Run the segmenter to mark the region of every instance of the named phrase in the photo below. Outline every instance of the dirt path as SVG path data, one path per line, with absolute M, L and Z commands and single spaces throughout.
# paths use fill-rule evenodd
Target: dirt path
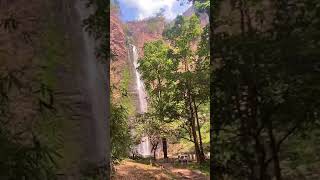
M 177 179 L 182 179 L 203 180 L 209 180 L 210 178 L 198 172 L 187 169 L 179 168 L 174 168 L 171 164 L 167 163 L 165 165 L 164 163 L 162 167 L 157 167 L 140 163 L 131 160 L 128 160 L 124 161 L 119 165 L 115 167 L 116 171 L 115 177 L 112 177 L 112 180 L 156 180 Z

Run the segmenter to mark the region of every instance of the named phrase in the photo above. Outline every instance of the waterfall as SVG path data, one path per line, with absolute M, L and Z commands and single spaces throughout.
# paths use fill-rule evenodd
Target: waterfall
M 137 69 L 138 67 L 138 54 L 136 46 L 132 45 L 131 44 L 132 48 L 133 64 L 135 69 L 136 83 L 136 89 L 138 94 L 139 102 L 139 113 L 143 114 L 143 113 L 147 112 L 147 97 L 145 88 L 144 83 L 142 79 L 141 75 Z
M 138 54 L 136 46 L 132 45 L 130 45 L 131 50 L 131 54 L 129 54 L 132 61 L 134 67 L 135 79 L 136 90 L 138 98 L 138 112 L 141 114 L 147 112 L 147 94 L 145 88 L 144 83 L 142 79 L 141 75 L 138 70 Z M 145 157 L 151 156 L 151 148 L 149 138 L 145 136 L 141 139 L 141 143 L 136 147 L 137 149 L 138 154 L 143 155 L 141 156 Z
M 109 131 L 108 126 L 108 121 L 107 119 L 108 115 L 107 108 L 108 110 L 107 97 L 107 78 L 106 66 L 98 60 L 95 54 L 95 50 L 98 44 L 98 40 L 96 40 L 86 32 L 84 28 L 82 28 L 82 35 L 83 41 L 80 61 L 82 65 L 82 82 L 83 86 L 84 98 L 87 103 L 87 110 L 88 115 L 83 123 L 83 132 L 84 136 L 82 141 L 84 141 L 84 150 L 86 153 L 82 160 L 97 165 L 95 166 L 100 166 L 103 164 L 109 164 L 108 160 L 110 144 L 108 138 Z M 86 3 L 80 0 L 76 0 L 75 3 L 75 8 L 81 20 L 85 19 L 94 12 L 94 8 L 87 8 Z

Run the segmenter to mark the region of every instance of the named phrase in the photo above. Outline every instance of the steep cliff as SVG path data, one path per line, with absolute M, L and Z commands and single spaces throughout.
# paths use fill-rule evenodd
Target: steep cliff
M 111 70 L 110 75 L 111 83 L 114 88 L 113 89 L 112 97 L 114 101 L 118 101 L 121 95 L 121 91 L 120 86 L 122 78 L 123 80 L 124 73 L 125 67 L 126 69 L 128 55 L 126 41 L 126 36 L 123 23 L 120 19 L 119 10 L 120 9 L 114 6 L 111 8 L 110 15 L 110 46 L 112 53 L 112 59 L 110 68 Z
M 200 22 L 202 27 L 203 27 L 208 24 L 209 24 L 209 18 L 208 14 L 204 13 L 199 13 Z M 185 11 L 182 15 L 182 16 L 189 17 L 193 15 L 195 13 L 197 13 L 197 10 L 193 4 L 192 6 Z
M 47 162 L 36 162 L 40 167 L 35 173 L 41 173 L 40 169 L 47 166 L 63 179 L 80 179 L 82 172 L 87 170 L 88 166 L 95 168 L 109 164 L 108 159 L 108 145 L 107 82 L 106 66 L 95 57 L 96 41 L 82 28 L 83 21 L 93 11 L 85 6 L 86 2 L 79 0 L 66 1 L 60 0 L 55 1 L 41 0 L 16 0 L 14 1 L 0 1 L 0 57 L 1 110 L 6 105 L 6 111 L 1 111 L 1 128 L 9 129 L 11 132 L 9 136 L 13 139 L 19 139 L 19 144 L 31 149 L 40 144 L 56 153 L 52 152 L 53 158 L 59 166 L 55 169 Z M 5 90 L 1 89 L 6 81 L 11 87 Z M 6 104 L 2 100 L 2 90 L 6 93 Z M 4 115 L 9 124 L 3 125 Z M 6 158 L 2 153 L 0 158 Z M 62 156 L 53 156 L 57 153 Z M 7 161 L 0 159 L 1 163 Z
M 133 42 L 137 48 L 138 49 L 139 57 L 143 56 L 143 47 L 144 43 L 162 38 L 162 33 L 164 29 L 165 25 L 165 21 L 164 18 L 158 17 L 148 19 L 139 21 L 132 21 L 127 23 L 128 28 L 131 36 L 132 36 L 133 40 Z
M 170 22 L 165 21 L 165 19 L 161 17 L 152 17 L 147 19 L 138 21 L 134 21 L 128 22 L 126 23 L 128 28 L 129 34 L 132 38 L 133 43 L 137 46 L 139 55 L 139 57 L 143 56 L 143 47 L 144 43 L 151 41 L 157 40 L 162 38 L 162 34 L 165 28 L 166 24 L 169 24 L 174 22 L 174 20 Z M 199 16 L 201 24 L 202 27 L 206 26 L 209 22 L 209 16 L 205 13 L 200 13 Z M 189 17 L 195 13 L 197 12 L 193 4 L 192 6 L 185 11 L 182 15 L 182 16 Z

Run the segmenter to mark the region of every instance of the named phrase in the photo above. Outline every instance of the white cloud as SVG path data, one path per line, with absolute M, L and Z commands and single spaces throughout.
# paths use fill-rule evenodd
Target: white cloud
M 139 20 L 144 19 L 148 17 L 150 17 L 156 14 L 161 8 L 165 9 L 164 15 L 166 19 L 172 20 L 173 19 L 179 14 L 177 13 L 175 8 L 179 2 L 180 1 L 174 0 L 121 0 L 124 5 L 125 3 L 127 7 L 134 8 L 138 10 L 138 18 Z M 191 4 L 186 5 L 189 7 Z

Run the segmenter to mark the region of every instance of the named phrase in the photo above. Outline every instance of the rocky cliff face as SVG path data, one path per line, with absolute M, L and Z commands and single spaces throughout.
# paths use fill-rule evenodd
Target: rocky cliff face
M 143 47 L 144 43 L 162 38 L 162 33 L 164 29 L 165 25 L 165 20 L 162 18 L 152 18 L 145 20 L 128 22 L 127 25 L 131 35 L 133 38 L 133 42 L 137 48 L 138 49 L 139 57 L 143 56 Z
M 94 53 L 96 42 L 82 29 L 82 20 L 92 12 L 85 5 L 86 1 L 78 0 L 65 1 L 61 0 L 52 1 L 34 0 L 21 0 L 9 1 L 0 1 L 0 82 L 1 86 L 3 78 L 9 74 L 20 88 L 14 88 L 9 91 L 9 103 L 8 118 L 11 124 L 9 128 L 13 133 L 24 131 L 17 137 L 26 145 L 32 147 L 32 133 L 39 138 L 41 143 L 57 150 L 62 157 L 55 157 L 60 168 L 56 173 L 62 175 L 61 179 L 80 180 L 80 170 L 91 164 L 96 167 L 108 164 L 109 146 L 107 103 L 107 77 L 105 65 L 98 61 Z
M 123 71 L 126 65 L 128 56 L 128 51 L 126 43 L 126 36 L 123 22 L 120 20 L 119 15 L 119 11 L 116 7 L 112 7 L 110 13 L 110 46 L 113 56 L 112 60 L 111 61 L 110 70 L 111 68 L 110 75 L 111 83 L 114 87 L 112 97 L 114 101 L 115 101 L 119 100 L 120 96 L 120 91 L 119 87 L 123 76 Z
M 199 14 L 200 18 L 200 22 L 202 27 L 203 27 L 208 24 L 209 24 L 209 18 L 208 14 L 205 13 L 201 13 Z M 183 13 L 182 16 L 189 17 L 193 15 L 195 13 L 196 13 L 197 10 L 195 8 L 193 4 L 192 6 Z
M 155 17 L 156 18 L 145 19 L 147 20 L 136 21 L 132 21 L 127 23 L 127 28 L 128 26 L 129 33 L 133 38 L 133 42 L 136 46 L 138 49 L 139 57 L 143 56 L 143 47 L 144 43 L 151 41 L 157 40 L 162 38 L 162 34 L 164 30 L 166 22 L 163 18 Z M 204 13 L 200 13 L 200 19 L 202 28 L 203 27 L 209 23 L 209 17 L 208 15 Z M 193 6 L 192 6 L 182 14 L 183 16 L 188 17 L 195 13 L 196 11 L 195 7 Z
M 39 22 L 41 19 L 37 13 L 42 14 L 41 8 L 44 4 L 38 0 L 33 0 L 32 2 L 20 0 L 15 2 L 7 1 L 1 1 L 0 4 L 0 78 L 1 92 L 3 91 L 3 87 L 5 84 L 5 78 L 16 78 L 21 86 L 21 91 L 13 88 L 9 90 L 8 94 L 10 103 L 8 113 L 10 116 L 10 120 L 8 125 L 13 134 L 21 131 L 26 128 L 31 128 L 35 121 L 33 117 L 37 117 L 37 106 L 36 95 L 27 90 L 27 83 L 31 86 L 37 86 L 37 83 L 30 83 L 38 80 L 36 72 L 41 70 L 35 60 L 37 49 L 36 47 L 39 46 L 40 37 L 38 33 L 40 28 Z M 24 133 L 24 137 L 22 141 L 27 141 L 30 137 L 30 133 Z M 0 102 L 2 107 L 4 99 L 1 98 Z M 3 116 L 2 112 L 0 116 Z

